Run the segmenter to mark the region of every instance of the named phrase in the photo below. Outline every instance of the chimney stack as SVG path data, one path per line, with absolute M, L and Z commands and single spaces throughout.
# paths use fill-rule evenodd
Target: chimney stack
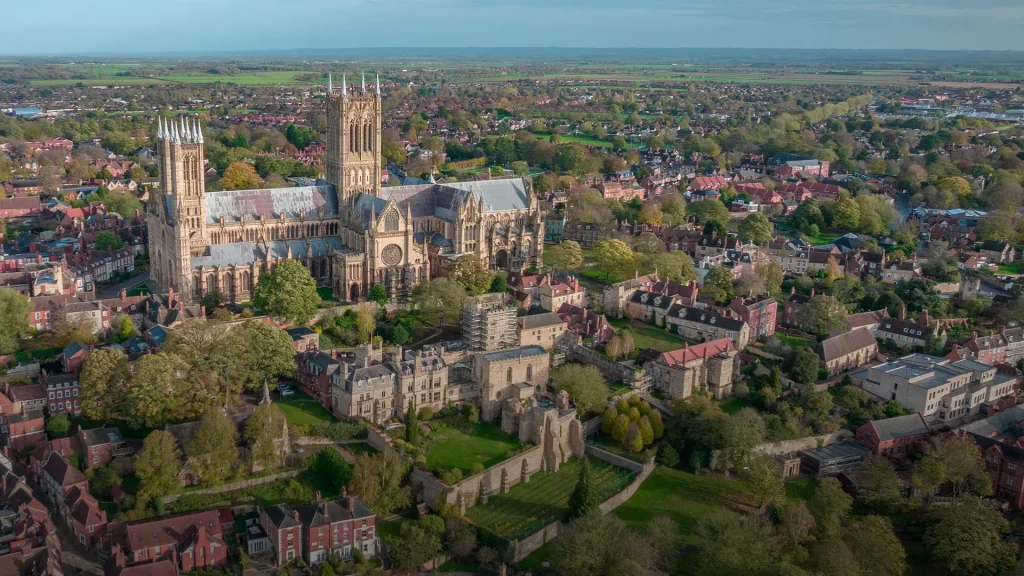
M 354 497 L 350 496 L 346 498 L 346 505 L 350 513 L 354 513 Z
M 298 510 L 293 510 L 293 516 L 296 521 L 300 521 L 299 513 Z

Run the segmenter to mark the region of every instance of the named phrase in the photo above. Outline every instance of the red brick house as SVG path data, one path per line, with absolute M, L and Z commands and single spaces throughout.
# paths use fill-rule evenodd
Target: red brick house
M 868 448 L 876 455 L 881 455 L 896 461 L 902 461 L 908 453 L 916 450 L 920 443 L 930 437 L 930 431 L 920 413 L 867 422 L 857 429 L 855 438 L 858 443 Z
M 807 303 L 815 294 L 815 289 L 811 289 L 810 295 L 805 295 L 797 293 L 795 288 L 791 288 L 790 295 L 785 304 L 782 313 L 777 315 L 778 325 L 798 326 L 797 315 L 801 306 Z
M 270 539 L 272 548 L 276 553 L 275 557 L 277 561 L 276 566 L 280 567 L 302 555 L 302 526 L 298 512 L 286 504 L 278 504 L 259 509 L 259 518 L 260 524 Z M 265 552 L 262 550 L 250 550 L 250 554 L 254 552 Z
M 50 451 L 42 467 L 39 482 L 43 490 L 55 505 L 60 506 L 71 491 L 76 488 L 83 492 L 88 492 L 88 482 L 85 476 L 76 468 L 69 463 L 64 456 L 54 451 Z
M 0 426 L 3 445 L 11 449 L 19 452 L 33 445 L 45 444 L 46 440 L 44 411 L 40 410 L 26 410 L 10 414 L 4 414 Z
M 46 535 L 55 534 L 55 528 L 46 505 L 34 497 L 32 490 L 23 479 L 10 470 L 4 470 L 0 475 L 0 520 L 5 528 L 3 544 L 7 545 L 12 553 L 26 551 L 45 546 Z
M 747 323 L 750 328 L 750 337 L 752 341 L 762 336 L 767 337 L 774 334 L 777 320 L 777 302 L 770 296 L 766 294 L 757 296 L 740 297 L 734 298 L 728 307 L 735 317 Z
M 100 428 L 88 430 L 79 429 L 77 436 L 81 448 L 85 456 L 84 463 L 87 469 L 100 467 L 109 463 L 117 456 L 131 455 L 132 451 L 131 447 L 127 444 L 117 428 Z
M 124 556 L 124 566 L 142 563 L 153 563 L 168 555 L 175 558 L 181 571 L 190 571 L 194 569 L 219 567 L 228 564 L 227 547 L 223 539 L 219 512 L 215 509 L 195 513 L 147 521 L 129 523 L 124 530 L 123 538 L 113 543 L 113 557 Z
M 28 197 L 0 198 L 0 217 L 5 219 L 22 217 L 35 216 L 39 215 L 41 211 L 41 204 L 39 196 L 26 196 Z
M 333 375 L 341 369 L 341 362 L 333 357 L 329 353 L 320 351 L 310 351 L 299 354 L 296 358 L 296 381 L 301 389 L 326 408 L 331 411 L 332 397 L 331 383 Z
M 60 512 L 67 527 L 77 541 L 88 550 L 94 549 L 97 545 L 107 526 L 107 513 L 101 510 L 95 497 L 78 486 L 73 486 L 65 497 L 60 508 Z
M 78 377 L 75 373 L 57 374 L 49 374 L 44 369 L 41 373 L 41 383 L 45 390 L 48 400 L 48 414 L 64 413 L 70 416 L 78 416 L 81 412 L 78 404 L 79 386 Z
M 583 337 L 592 337 L 595 343 L 606 343 L 614 336 L 615 330 L 608 322 L 606 316 L 568 304 L 564 304 L 556 313 L 566 323 L 569 330 Z
M 61 360 L 65 372 L 73 374 L 80 374 L 84 361 L 88 358 L 90 351 L 88 347 L 76 342 L 66 346 L 62 353 Z
M 1024 449 L 1014 445 L 1008 444 L 972 433 L 967 433 L 969 438 L 981 448 L 985 461 L 986 469 L 992 481 L 994 497 L 1000 500 L 1006 501 L 1012 510 L 1021 510 L 1024 506 Z

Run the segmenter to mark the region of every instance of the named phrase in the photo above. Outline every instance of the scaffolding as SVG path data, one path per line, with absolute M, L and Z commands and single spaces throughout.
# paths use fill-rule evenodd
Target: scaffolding
M 518 346 L 516 323 L 517 310 L 513 304 L 507 303 L 505 294 L 496 293 L 467 298 L 463 306 L 462 317 L 462 331 L 463 339 L 469 349 L 476 351 L 488 351 L 499 350 Z

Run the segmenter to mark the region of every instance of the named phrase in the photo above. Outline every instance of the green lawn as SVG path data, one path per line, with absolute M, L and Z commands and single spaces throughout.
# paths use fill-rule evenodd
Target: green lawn
M 803 478 L 786 483 L 786 490 L 787 498 L 791 500 L 801 500 L 808 501 L 812 496 L 817 485 L 815 480 L 811 478 Z
M 656 450 L 656 446 L 652 445 L 639 453 L 632 452 L 623 447 L 620 443 L 616 443 L 612 438 L 606 436 L 602 433 L 598 433 L 589 440 L 591 442 L 597 446 L 607 451 L 625 458 L 641 463 L 647 460 L 647 457 L 653 455 Z
M 548 542 L 530 554 L 517 564 L 517 567 L 522 570 L 535 573 L 542 572 L 546 570 L 542 563 L 549 560 L 551 554 L 552 544 Z
M 1020 275 L 1024 274 L 1024 260 L 1020 260 L 1009 264 L 1004 264 L 999 266 L 998 269 L 999 273 L 1004 274 L 1016 275 Z
M 616 274 L 608 274 L 596 268 L 585 268 L 578 271 L 579 275 L 599 282 L 603 284 L 613 284 L 624 281 L 624 277 L 617 276 Z
M 588 147 L 611 148 L 612 145 L 611 140 L 602 140 L 588 137 L 562 134 L 559 139 L 563 143 L 578 143 Z M 537 133 L 533 136 L 538 139 L 549 140 L 551 135 Z M 635 149 L 641 147 L 635 142 L 627 142 L 627 149 Z
M 139 287 L 133 288 L 127 291 L 127 296 L 143 296 L 148 295 L 152 293 L 148 287 L 143 286 Z
M 723 507 L 731 496 L 747 494 L 747 488 L 740 479 L 715 476 L 698 476 L 678 470 L 659 466 L 644 483 L 634 496 L 616 510 L 615 514 L 633 527 L 642 530 L 652 518 L 659 516 L 668 516 L 677 523 L 684 545 L 692 545 L 695 541 L 693 530 L 697 521 L 708 514 Z
M 650 348 L 664 352 L 677 350 L 684 347 L 686 341 L 680 337 L 667 331 L 652 327 L 639 327 L 632 327 L 634 338 L 634 343 L 637 350 L 641 350 L 645 348 Z M 617 329 L 630 325 L 629 319 L 615 319 L 608 322 Z
M 819 233 L 817 236 L 807 237 L 807 241 L 813 246 L 823 245 L 828 244 L 832 242 L 838 238 L 842 236 L 842 234 Z
M 812 347 L 816 345 L 815 341 L 810 339 L 790 336 L 779 333 L 774 334 L 780 341 L 789 346 L 793 347 L 808 346 Z
M 729 396 L 720 401 L 719 404 L 720 408 L 727 414 L 735 414 L 748 405 L 743 400 L 735 396 Z
M 548 524 L 565 516 L 569 498 L 578 480 L 580 460 L 574 458 L 561 466 L 558 472 L 536 472 L 527 483 L 516 484 L 506 493 L 491 496 L 487 504 L 479 504 L 468 510 L 467 515 L 474 524 L 504 538 L 515 539 L 528 535 Z M 592 483 L 601 502 L 623 489 L 631 480 L 632 472 L 623 468 L 619 468 L 591 457 L 590 462 Z
M 313 425 L 325 422 L 337 422 L 336 418 L 320 404 L 305 393 L 297 391 L 292 395 L 275 402 L 284 414 L 290 425 Z
M 464 425 L 460 428 L 444 426 L 429 435 L 430 447 L 426 457 L 427 466 L 432 470 L 447 470 L 458 467 L 466 474 L 470 473 L 472 466 L 479 462 L 486 468 L 492 466 L 504 460 L 510 452 L 521 445 L 518 440 L 506 434 L 497 425 L 486 423 L 478 423 L 469 427 Z

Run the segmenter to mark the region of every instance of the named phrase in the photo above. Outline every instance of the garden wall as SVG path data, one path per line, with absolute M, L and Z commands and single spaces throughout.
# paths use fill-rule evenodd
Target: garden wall
M 642 464 L 623 458 L 587 444 L 586 451 L 590 455 L 636 472 L 633 479 L 627 487 L 618 493 L 601 503 L 599 508 L 603 514 L 608 514 L 630 499 L 654 470 L 656 466 L 653 461 Z M 557 521 L 528 536 L 511 542 L 513 562 L 519 562 L 533 552 L 559 535 L 564 527 L 562 521 Z M 624 464 L 619 464 L 620 459 Z
M 189 491 L 179 494 L 164 496 L 161 500 L 166 504 L 171 504 L 183 496 L 190 495 L 205 495 L 223 493 L 250 487 L 271 483 L 281 479 L 293 478 L 299 475 L 303 471 L 300 469 L 295 469 L 246 480 L 243 480 L 205 489 Z
M 853 439 L 854 435 L 850 430 L 842 429 L 830 434 L 818 436 L 813 436 L 797 439 L 763 444 L 754 448 L 754 451 L 770 456 L 775 456 L 797 451 L 806 450 L 816 448 L 820 445 L 829 445 L 835 443 L 848 441 Z
M 643 371 L 637 371 L 633 367 L 610 359 L 595 351 L 580 345 L 569 346 L 567 357 L 571 362 L 593 365 L 599 369 L 610 382 L 620 381 L 631 385 Z
M 439 500 L 449 504 L 460 504 L 462 512 L 476 504 L 478 499 L 485 504 L 490 495 L 506 492 L 509 488 L 521 482 L 528 482 L 531 475 L 542 469 L 544 458 L 544 450 L 542 446 L 535 446 L 464 480 L 453 486 L 447 485 L 428 471 L 415 467 L 410 476 L 414 494 L 432 510 L 437 510 Z

